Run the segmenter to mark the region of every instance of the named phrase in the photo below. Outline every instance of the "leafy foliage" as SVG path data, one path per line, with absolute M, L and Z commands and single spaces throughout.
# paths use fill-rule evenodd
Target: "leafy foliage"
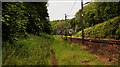
M 3 3 L 3 18 L 2 16 L 3 20 L 3 29 L 2 27 L 3 31 L 3 40 L 12 39 L 15 37 L 15 38 L 19 35 L 17 34 L 22 32 L 23 34 L 26 33 L 26 29 L 25 31 L 26 27 L 26 23 L 29 21 L 27 21 L 28 19 L 26 18 L 29 18 L 24 15 L 28 13 L 25 12 L 26 7 L 23 6 L 23 3 Z
M 84 13 L 84 23 L 85 29 L 87 27 L 94 26 L 96 24 L 101 23 L 115 17 L 120 15 L 120 8 L 119 10 L 120 6 L 120 2 L 93 2 L 85 6 L 84 7 L 83 11 Z M 75 17 L 76 15 L 75 20 L 75 21 L 79 23 L 81 25 L 80 23 L 82 19 L 81 20 L 80 14 L 81 16 L 81 9 L 76 13 Z
M 27 10 L 29 14 L 28 17 L 29 19 L 29 23 L 27 24 L 28 28 L 27 27 L 27 32 L 39 35 L 40 32 L 44 32 L 50 34 L 50 24 L 49 24 L 47 19 L 48 17 L 47 9 L 45 5 L 47 4 L 44 2 L 42 3 L 29 3 L 32 5 L 27 4 L 27 6 L 29 6 Z M 41 8 L 40 6 L 41 4 Z M 31 9 L 31 7 L 32 7 L 32 8 Z
M 103 23 L 101 23 L 91 27 L 85 29 L 85 37 L 99 38 L 112 38 L 119 39 L 120 37 L 120 16 L 116 17 Z M 81 31 L 76 34 L 80 36 L 81 36 L 82 32 Z
M 9 41 L 17 40 L 18 37 L 22 35 L 24 37 L 28 36 L 27 35 L 27 33 L 35 34 L 36 35 L 40 35 L 41 31 L 42 32 L 49 34 L 50 34 L 50 24 L 48 22 L 48 18 L 47 20 L 48 15 L 46 6 L 46 2 L 42 2 L 38 3 L 40 2 L 36 3 L 38 2 L 33 3 L 25 2 L 27 3 L 23 2 L 6 2 L 2 4 L 3 6 L 3 13 L 2 13 L 3 15 L 2 20 L 3 18 L 2 22 L 3 20 L 3 40 L 11 40 Z
M 114 18 L 115 17 L 120 16 L 120 2 L 91 2 L 91 3 L 85 6 L 84 6 L 83 10 L 84 14 L 82 15 L 84 15 L 84 19 L 81 18 L 81 9 L 76 13 L 74 18 L 70 19 L 65 20 L 67 21 L 64 20 L 65 24 L 66 22 L 69 30 L 71 28 L 74 29 L 75 33 L 79 32 L 82 28 L 81 24 L 82 26 L 82 23 L 83 23 L 84 26 L 82 27 L 87 28 L 93 26 L 97 24 L 102 23 L 109 20 L 110 19 Z M 55 20 L 57 21 L 51 21 L 51 22 L 56 24 L 54 25 L 53 23 L 52 26 L 54 26 L 54 29 L 53 29 L 55 33 L 56 28 L 57 30 L 56 25 L 60 23 L 59 22 L 63 21 L 61 20 Z M 83 22 L 81 23 L 82 20 L 85 20 Z
M 43 65 L 48 64 L 48 59 L 50 56 L 50 47 L 52 42 L 54 38 L 55 37 L 50 36 L 51 28 L 47 18 L 49 18 L 48 16 L 46 4 L 48 3 L 44 2 L 39 2 L 41 3 L 33 2 L 3 2 L 2 7 L 3 7 L 2 20 L 3 24 L 2 26 L 3 44 L 2 48 L 3 47 L 3 65 Z M 37 35 L 39 36 L 34 36 Z M 39 37 L 40 36 L 42 37 Z

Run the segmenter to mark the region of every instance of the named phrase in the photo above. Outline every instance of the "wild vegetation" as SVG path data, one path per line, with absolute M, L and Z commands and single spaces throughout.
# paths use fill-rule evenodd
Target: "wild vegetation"
M 49 22 L 47 18 L 49 18 L 48 16 L 46 2 L 3 2 L 2 5 L 3 10 L 2 11 L 2 30 L 2 38 L 3 44 L 2 48 L 3 54 L 2 59 L 3 57 L 3 65 L 44 65 L 49 63 L 47 61 L 50 56 L 50 47 L 53 39 L 54 39 L 50 34 L 49 36 L 51 28 Z
M 26 39 L 18 39 L 20 40 L 13 42 L 15 43 L 3 42 L 3 49 L 2 54 L 3 52 L 2 60 L 3 60 L 2 64 L 5 65 L 46 65 L 50 63 L 48 62 L 50 57 L 51 46 L 54 39 L 52 36 L 48 38 L 44 37 L 45 36 L 39 37 L 35 35 L 29 34 L 30 36 Z
M 99 23 L 103 23 L 103 22 L 113 18 L 119 16 L 120 12 L 119 7 L 120 9 L 120 2 L 93 2 L 89 4 L 85 6 L 84 6 L 83 10 L 84 14 L 83 13 L 84 17 L 84 22 L 85 28 L 88 27 L 94 26 L 94 25 Z M 79 17 L 81 14 L 81 10 L 80 10 L 75 14 L 76 18 L 75 16 L 76 23 L 77 22 L 81 25 L 79 22 L 81 22 L 82 18 L 81 20 L 81 17 Z
M 102 23 L 106 21 L 108 21 L 113 18 L 119 16 L 120 16 L 120 8 L 119 10 L 120 6 L 120 2 L 91 2 L 91 3 L 85 6 L 84 6 L 83 10 L 84 14 L 83 13 L 84 17 L 84 21 L 83 22 L 84 28 L 88 28 L 97 24 Z M 55 24 L 51 26 L 54 26 L 53 30 L 57 30 L 56 29 L 60 31 L 63 31 L 63 33 L 66 29 L 60 30 L 59 29 L 57 26 L 61 25 L 62 21 L 63 22 L 67 24 L 65 25 L 61 28 L 67 27 L 67 31 L 68 30 L 72 28 L 73 30 L 74 28 L 75 33 L 74 34 L 80 31 L 81 31 L 82 27 L 81 29 L 82 25 L 81 27 L 81 19 L 82 21 L 81 14 L 81 8 L 75 15 L 75 17 L 71 19 L 63 20 L 58 20 L 54 21 L 56 20 L 49 22 L 52 24 L 53 23 Z
M 50 21 L 50 23 L 48 19 L 49 17 L 47 11 L 47 5 L 46 7 L 47 2 L 3 2 L 2 5 L 2 31 L 2 40 L 3 44 L 2 51 L 2 55 L 3 65 L 53 65 L 51 64 L 55 61 L 50 59 L 52 54 L 52 52 L 55 57 L 51 59 L 56 59 L 55 62 L 56 60 L 57 65 L 101 65 L 105 64 L 100 61 L 94 60 L 92 59 L 95 59 L 95 55 L 93 55 L 86 51 L 81 49 L 81 46 L 76 43 L 71 43 L 70 41 L 66 41 L 62 40 L 59 36 L 53 36 L 53 34 L 56 35 L 65 35 L 69 36 L 70 34 L 68 33 L 69 29 L 74 29 L 75 32 L 72 34 L 76 35 L 81 36 L 81 13 L 81 9 L 76 13 L 74 18 L 70 19 L 62 20 L 58 20 Z M 114 38 L 119 39 L 120 37 L 120 8 L 120 2 L 110 2 L 112 3 L 103 2 L 97 3 L 99 2 L 94 2 L 84 6 L 84 22 L 83 22 L 85 30 L 85 37 L 98 38 Z M 90 61 L 86 63 L 83 63 L 87 61 Z
M 91 27 L 85 29 L 85 37 L 94 38 L 108 38 L 119 39 L 120 37 L 120 16 L 116 17 L 110 20 L 104 22 Z M 81 31 L 76 34 L 76 35 L 81 36 L 82 35 L 82 31 Z
M 73 43 L 69 41 L 65 41 L 61 39 L 59 37 L 55 38 L 55 39 L 51 47 L 51 49 L 54 51 L 55 55 L 56 60 L 57 58 L 56 62 L 57 60 L 57 65 L 103 65 L 105 64 L 101 62 L 96 60 L 92 61 L 94 58 L 95 60 L 95 55 L 93 55 L 88 52 L 84 50 L 82 50 L 80 45 L 77 44 L 79 43 Z M 86 63 L 84 61 L 90 61 Z M 55 62 L 54 60 L 53 62 Z
M 26 2 L 22 3 L 24 2 L 4 2 L 2 5 L 3 9 L 2 14 L 3 14 L 2 17 L 3 21 L 2 19 L 3 25 L 2 27 L 3 31 L 3 41 L 10 40 L 8 41 L 18 40 L 16 39 L 20 36 L 27 37 L 28 34 L 26 33 L 30 33 L 35 35 L 39 35 L 42 33 L 40 32 L 45 33 L 51 34 L 50 33 L 50 28 L 51 30 L 49 23 L 48 23 L 49 21 L 47 20 L 48 16 L 46 4 L 46 2 L 41 2 L 39 3 L 35 2 L 37 3 L 31 2 L 33 3 Z

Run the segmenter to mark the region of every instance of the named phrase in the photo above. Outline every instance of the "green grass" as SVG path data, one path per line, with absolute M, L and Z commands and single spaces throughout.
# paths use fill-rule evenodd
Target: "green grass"
M 65 41 L 61 39 L 57 36 L 55 36 L 55 40 L 51 35 L 49 38 L 42 37 L 44 36 L 41 37 L 33 35 L 30 35 L 28 38 L 24 39 L 19 39 L 19 40 L 14 42 L 14 43 L 3 42 L 3 46 L 2 50 L 3 56 L 2 55 L 3 65 L 51 65 L 51 57 L 50 53 L 51 49 L 55 52 L 55 55 L 58 62 L 58 65 L 83 65 L 85 64 L 80 62 L 84 61 L 88 61 L 92 59 L 94 59 L 95 56 L 86 51 L 82 50 L 78 44 L 76 45 L 70 45 L 71 42 L 69 41 Z M 98 61 L 92 61 L 86 64 L 93 65 L 102 65 L 102 63 Z
M 56 58 L 58 61 L 58 65 L 83 65 L 85 64 L 80 62 L 84 61 L 88 61 L 91 60 L 95 58 L 95 56 L 86 51 L 83 50 L 79 47 L 81 46 L 77 44 L 75 45 L 70 45 L 70 41 L 65 41 L 61 39 L 57 38 L 56 38 L 52 46 L 51 46 L 53 50 L 54 52 L 55 50 Z M 91 65 L 102 65 L 102 63 L 98 61 L 91 61 L 91 62 L 87 64 Z
M 102 65 L 103 63 L 97 61 L 93 61 L 88 63 L 90 65 Z
M 14 43 L 3 42 L 3 50 L 2 48 L 3 52 L 3 65 L 42 65 L 46 64 L 44 65 L 48 64 L 48 62 L 50 55 L 50 47 L 52 44 L 53 39 L 48 39 L 43 37 L 39 37 L 34 35 L 30 35 L 29 38 L 25 39 L 19 39 L 19 40 L 14 42 Z

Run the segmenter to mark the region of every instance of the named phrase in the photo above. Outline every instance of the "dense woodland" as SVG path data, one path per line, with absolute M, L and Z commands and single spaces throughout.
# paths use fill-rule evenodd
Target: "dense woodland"
M 47 11 L 47 5 L 46 7 L 47 2 L 3 2 L 2 5 L 2 39 L 2 65 L 36 65 L 43 65 L 48 64 L 48 60 L 50 56 L 50 46 L 53 40 L 52 36 L 48 35 L 51 33 L 51 27 L 48 20 L 49 17 Z
M 17 40 L 18 37 L 26 37 L 28 36 L 28 32 L 29 33 L 36 35 L 40 35 L 39 36 L 43 33 L 51 34 L 50 33 L 50 29 L 51 31 L 50 25 L 48 19 L 49 17 L 48 16 L 46 2 L 39 2 L 41 3 L 37 2 L 39 3 L 35 2 L 21 2 L 13 3 L 15 2 L 11 3 L 13 2 L 6 3 L 8 2 L 4 2 L 2 3 L 3 11 L 2 12 L 3 16 L 2 14 L 3 18 L 2 16 L 3 22 L 3 41 L 9 40 L 10 41 Z
M 85 6 L 84 6 L 83 10 L 84 14 L 83 13 L 84 17 L 84 22 L 83 20 L 84 29 L 87 28 L 88 28 L 95 25 L 100 23 L 104 23 L 104 22 L 114 18 L 115 17 L 120 16 L 120 2 L 91 2 L 91 3 Z M 51 24 L 54 31 L 54 35 L 55 33 L 58 34 L 65 34 L 64 30 L 65 31 L 67 29 L 67 30 L 72 28 L 72 29 L 76 30 L 75 31 L 74 35 L 75 34 L 80 31 L 81 31 L 82 27 L 81 29 L 82 25 L 81 27 L 82 24 L 81 23 L 82 18 L 81 17 L 81 8 L 75 15 L 75 17 L 71 19 L 67 19 L 66 21 L 64 20 L 57 20 L 51 21 Z M 57 31 L 62 31 L 61 33 Z M 118 37 L 120 36 L 120 35 L 115 36 Z M 67 25 L 62 25 L 62 24 L 66 24 Z M 104 34 L 106 35 L 109 33 Z M 69 35 L 69 34 L 70 33 L 66 34 Z M 96 32 L 95 34 L 97 35 Z M 103 34 L 105 33 L 100 33 Z M 64 27 L 68 27 L 66 28 Z M 107 29 L 107 26 L 106 27 Z M 114 34 L 113 35 L 114 37 Z

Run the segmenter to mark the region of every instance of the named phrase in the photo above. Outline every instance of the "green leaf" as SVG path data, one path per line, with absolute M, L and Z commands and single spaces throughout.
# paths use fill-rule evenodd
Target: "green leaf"
M 4 16 L 10 18 L 10 16 L 8 15 L 6 15 Z

